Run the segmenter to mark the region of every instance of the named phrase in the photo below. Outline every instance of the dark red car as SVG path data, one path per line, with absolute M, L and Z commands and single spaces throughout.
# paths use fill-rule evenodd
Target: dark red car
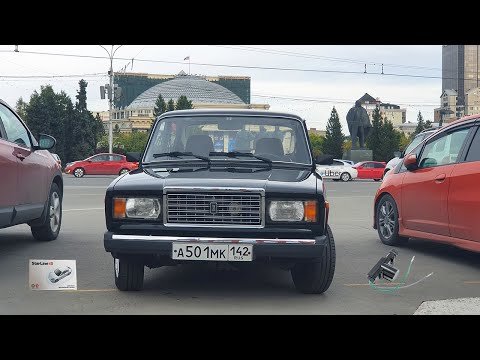
M 76 177 L 82 177 L 85 175 L 121 175 L 125 173 L 138 168 L 138 162 L 127 162 L 125 155 L 102 153 L 90 157 L 84 160 L 74 162 L 66 164 L 65 173 L 68 174 L 72 174 Z
M 386 162 L 368 161 L 359 162 L 352 167 L 357 170 L 358 174 L 357 179 L 372 179 L 376 181 L 380 181 L 383 177 L 384 170 L 386 166 Z
M 60 167 L 48 150 L 55 146 L 56 140 L 48 135 L 40 134 L 38 142 L 15 111 L 0 99 L 0 172 L 1 176 L 0 185 L 0 229 L 20 224 L 29 224 L 33 235 L 37 240 L 47 241 L 56 239 L 59 233 L 62 219 L 62 207 L 63 181 Z

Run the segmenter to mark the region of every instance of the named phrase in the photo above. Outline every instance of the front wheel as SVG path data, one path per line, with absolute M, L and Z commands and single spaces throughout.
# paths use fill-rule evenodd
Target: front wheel
M 114 264 L 115 284 L 118 289 L 122 291 L 138 291 L 143 289 L 144 273 L 144 265 L 140 263 L 131 262 L 124 259 L 114 258 Z
M 75 170 L 74 168 L 73 174 L 75 177 L 80 178 L 84 176 L 85 172 L 83 168 L 76 168 Z
M 381 241 L 385 244 L 391 246 L 399 245 L 405 243 L 409 239 L 399 235 L 399 215 L 395 200 L 389 195 L 384 195 L 378 203 L 376 210 L 376 224 L 378 233 Z
M 62 216 L 62 194 L 57 184 L 53 183 L 51 187 L 50 193 L 47 206 L 47 212 L 44 223 L 39 226 L 31 226 L 31 231 L 34 238 L 39 241 L 51 241 L 56 239 L 60 231 Z
M 326 291 L 329 287 L 333 279 L 335 269 L 336 255 L 334 239 L 330 226 L 327 226 L 327 236 L 326 245 L 322 257 L 309 262 L 300 262 L 295 264 L 291 271 L 292 278 L 296 288 L 300 292 L 308 294 L 320 294 Z
M 351 175 L 349 173 L 345 172 L 341 174 L 341 179 L 343 182 L 347 182 L 351 180 Z

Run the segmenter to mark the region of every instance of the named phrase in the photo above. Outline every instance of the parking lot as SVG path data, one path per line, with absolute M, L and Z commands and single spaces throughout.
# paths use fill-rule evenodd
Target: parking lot
M 29 227 L 25 225 L 0 230 L 0 314 L 7 314 L 214 314 L 413 314 L 423 301 L 479 296 L 480 292 L 480 254 L 471 253 L 445 245 L 412 239 L 405 247 L 397 248 L 399 255 L 395 263 L 403 275 L 413 254 L 415 258 L 408 284 L 434 271 L 434 275 L 418 285 L 391 293 L 383 293 L 374 290 L 368 285 L 366 274 L 377 261 L 388 253 L 390 247 L 382 244 L 372 226 L 372 201 L 379 182 L 358 180 L 345 183 L 326 180 L 327 196 L 331 206 L 329 221 L 335 238 L 337 253 L 336 271 L 331 287 L 324 295 L 304 295 L 296 292 L 289 272 L 269 267 L 248 264 L 241 269 L 223 268 L 196 263 L 192 265 L 145 270 L 145 289 L 141 292 L 121 292 L 115 289 L 112 256 L 104 251 L 103 238 L 105 227 L 103 207 L 105 189 L 115 177 L 86 177 L 79 179 L 64 175 L 65 187 L 62 230 L 58 239 L 48 243 L 39 243 L 32 238 Z M 75 259 L 77 266 L 78 291 L 30 291 L 28 284 L 28 259 Z

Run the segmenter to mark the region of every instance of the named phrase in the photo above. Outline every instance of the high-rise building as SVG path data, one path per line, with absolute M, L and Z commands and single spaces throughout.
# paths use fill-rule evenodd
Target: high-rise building
M 459 108 L 457 112 L 462 112 L 465 105 L 465 94 L 471 89 L 480 87 L 480 45 L 443 45 L 442 50 L 442 93 L 446 90 L 454 90 L 458 93 L 457 105 Z

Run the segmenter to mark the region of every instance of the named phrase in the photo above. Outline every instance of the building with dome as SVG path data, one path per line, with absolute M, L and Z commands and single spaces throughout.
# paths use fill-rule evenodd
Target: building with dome
M 156 75 L 157 81 L 159 77 L 164 80 L 156 83 L 140 93 L 138 84 L 133 91 L 119 75 L 119 80 L 115 76 L 115 81 L 122 89 L 122 95 L 126 97 L 121 101 L 117 101 L 113 116 L 113 127 L 118 128 L 121 132 L 142 131 L 149 131 L 153 118 L 153 112 L 157 98 L 161 94 L 166 103 L 172 98 L 175 103 L 179 97 L 183 95 L 192 102 L 193 108 L 226 108 L 249 109 L 263 109 L 268 110 L 270 106 L 266 104 L 250 104 L 250 78 L 244 77 L 210 77 L 186 74 L 182 72 L 175 76 L 165 75 Z M 232 82 L 236 78 L 242 81 L 248 80 L 248 89 L 242 88 Z M 230 80 L 229 87 L 235 92 L 220 84 L 220 80 L 225 81 Z M 106 130 L 108 130 L 108 117 L 104 122 Z M 137 94 L 134 98 L 131 94 Z

